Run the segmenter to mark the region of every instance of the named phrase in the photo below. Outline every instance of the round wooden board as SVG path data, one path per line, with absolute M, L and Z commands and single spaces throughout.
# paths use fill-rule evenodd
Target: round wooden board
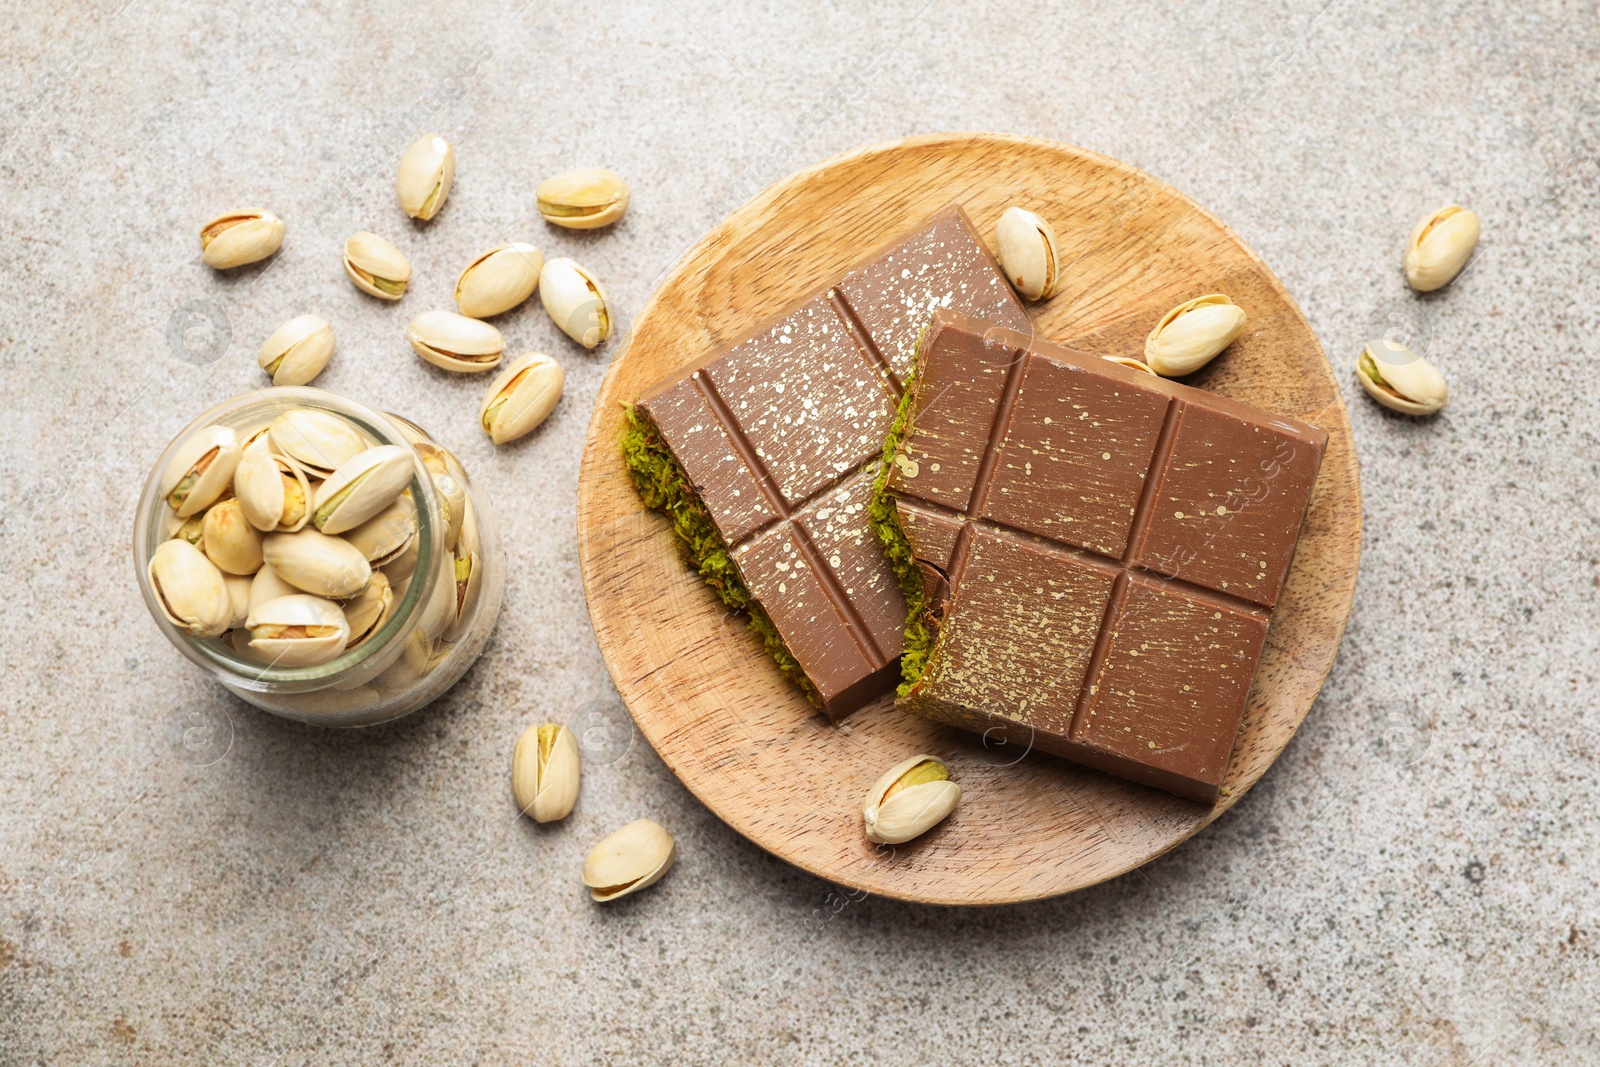
M 1361 529 L 1359 477 L 1348 418 L 1325 355 L 1299 309 L 1271 272 L 1231 231 L 1176 190 L 1106 156 L 1039 139 L 984 134 L 923 136 L 874 146 L 817 165 L 771 187 L 728 216 L 675 266 L 642 312 L 604 383 L 588 433 L 581 474 L 578 515 L 581 568 L 596 637 L 617 686 L 643 734 L 677 776 L 727 823 L 770 852 L 833 883 L 899 899 L 942 904 L 996 904 L 1059 895 L 1124 873 L 1182 842 L 1232 806 L 1269 767 L 1307 714 L 1333 661 L 1354 597 Z M 1245 333 L 1219 360 L 1187 381 L 1322 426 L 1330 439 L 1299 546 L 1252 691 L 1220 803 L 1211 809 L 1074 767 L 1052 757 L 985 747 L 979 738 L 898 712 L 887 697 L 833 726 L 778 673 L 754 635 L 687 569 L 666 520 L 640 505 L 620 458 L 623 406 L 650 385 L 794 303 L 952 200 L 962 204 L 992 247 L 995 220 L 1012 203 L 1040 212 L 1058 231 L 1064 278 L 1059 295 L 1032 308 L 1039 334 L 1096 352 L 1138 355 L 1154 321 L 1171 306 L 1202 293 L 1226 292 L 1251 315 Z M 934 832 L 897 848 L 873 847 L 862 834 L 861 798 L 883 769 L 919 751 L 943 756 L 965 792 L 957 812 Z

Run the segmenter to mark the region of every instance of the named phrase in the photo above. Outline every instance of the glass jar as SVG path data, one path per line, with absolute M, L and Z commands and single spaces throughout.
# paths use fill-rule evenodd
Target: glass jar
M 488 509 L 472 487 L 458 460 L 407 419 L 380 413 L 332 393 L 310 387 L 275 387 L 254 391 L 215 406 L 186 427 L 162 453 L 144 487 L 135 518 L 134 563 L 145 602 L 160 629 L 183 655 L 210 673 L 239 697 L 274 714 L 321 725 L 363 727 L 412 713 L 447 690 L 477 658 L 498 616 L 504 586 L 504 561 Z M 406 548 L 377 558 L 372 573 L 384 573 L 393 593 L 393 610 L 360 644 L 317 666 L 287 667 L 268 663 L 248 646 L 249 630 L 235 629 L 216 637 L 195 637 L 170 620 L 149 577 L 149 564 L 159 544 L 175 535 L 181 522 L 161 494 L 162 477 L 179 446 L 195 432 L 217 424 L 232 429 L 242 444 L 266 428 L 280 413 L 304 407 L 340 417 L 366 439 L 368 446 L 397 445 L 413 449 L 417 467 L 407 491 L 415 505 L 416 531 Z

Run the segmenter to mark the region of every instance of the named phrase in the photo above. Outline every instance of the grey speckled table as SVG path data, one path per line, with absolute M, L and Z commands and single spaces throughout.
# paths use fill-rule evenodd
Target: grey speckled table
M 677 0 L 632 5 L 219 3 L 14 4 L 0 48 L 0 352 L 3 358 L 0 668 L 0 1063 L 1108 1063 L 1600 1063 L 1600 795 L 1597 202 L 1599 28 L 1593 4 L 1182 3 L 723 5 Z M 575 561 L 574 510 L 580 441 L 612 347 L 589 355 L 558 336 L 535 302 L 505 322 L 511 344 L 557 354 L 570 388 L 549 428 L 519 448 L 484 450 L 472 422 L 482 383 L 446 379 L 405 349 L 403 320 L 446 299 L 461 263 L 502 239 L 580 255 L 628 312 L 683 250 L 754 187 L 838 151 L 917 131 L 996 128 L 1077 142 L 1149 169 L 1206 204 L 1267 259 L 1303 306 L 1345 385 L 1362 454 L 1367 527 L 1360 591 L 1343 649 L 1319 704 L 1262 786 L 1216 826 L 1146 869 L 1066 899 L 1012 909 L 950 912 L 849 897 L 761 853 L 697 805 L 620 716 L 588 625 Z M 364 732 L 325 732 L 255 713 L 183 662 L 147 618 L 131 577 L 128 520 L 145 467 L 172 433 L 202 408 L 260 382 L 253 353 L 277 321 L 314 308 L 336 323 L 341 351 L 319 384 L 411 415 L 469 454 L 510 544 L 508 603 L 487 655 L 446 700 L 397 724 Z M 591 761 L 579 811 L 553 830 L 513 819 L 505 781 L 511 744 L 527 721 L 583 711 L 613 732 Z M 1397 321 L 1451 378 L 1452 406 L 1430 423 L 1392 417 L 1359 395 L 1349 375 L 1359 342 Z M 585 847 L 620 822 L 648 813 L 680 835 L 679 866 L 649 894 L 604 910 L 575 881 Z M 1483 255 L 1455 286 L 1423 300 L 1405 290 L 1399 252 L 1416 216 L 1454 199 L 1484 215 Z M 634 209 L 612 233 L 570 236 L 538 221 L 531 189 L 549 171 L 606 164 L 632 180 Z M 195 232 L 212 211 L 266 204 L 289 221 L 288 245 L 272 266 L 221 278 L 199 264 Z M 411 227 L 393 204 L 391 168 L 405 142 L 433 127 L 459 147 L 457 190 L 435 224 Z M 395 234 L 419 272 L 402 305 L 377 308 L 341 276 L 339 241 L 361 227 Z

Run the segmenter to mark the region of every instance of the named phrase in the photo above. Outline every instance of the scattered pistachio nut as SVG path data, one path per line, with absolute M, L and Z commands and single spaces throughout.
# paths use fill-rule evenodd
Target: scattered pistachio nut
M 1030 300 L 1046 300 L 1055 294 L 1059 281 L 1059 260 L 1056 237 L 1050 225 L 1036 213 L 1012 206 L 1003 212 L 997 224 L 996 235 L 1000 265 L 1019 294 Z
M 455 168 L 455 154 L 451 145 L 437 133 L 427 133 L 411 144 L 403 155 L 397 171 L 396 188 L 400 205 L 408 216 L 426 221 L 435 217 L 447 198 L 452 185 Z
M 225 574 L 248 576 L 259 570 L 263 562 L 262 548 L 263 534 L 247 520 L 240 500 L 235 497 L 217 503 L 207 510 L 204 515 L 201 547 L 205 556 Z
M 216 269 L 229 269 L 257 262 L 270 256 L 280 248 L 287 229 L 283 221 L 270 212 L 258 209 L 245 209 L 225 213 L 210 220 L 202 228 L 200 236 L 203 262 Z
M 540 273 L 539 290 L 545 309 L 557 326 L 570 337 L 588 349 L 594 348 L 610 336 L 612 324 L 606 297 L 595 278 L 572 259 L 564 257 L 546 260 Z
M 1156 373 L 1146 363 L 1141 360 L 1130 357 L 1118 356 L 1102 356 L 1103 359 L 1134 370 L 1153 375 Z
M 620 176 L 609 170 L 601 168 L 581 168 L 557 175 L 541 182 L 536 191 L 538 210 L 547 222 L 570 229 L 588 229 L 606 226 L 621 218 L 629 203 L 629 187 Z
M 1448 205 L 1420 220 L 1412 232 L 1405 251 L 1404 268 L 1409 283 L 1416 291 L 1429 292 L 1440 289 L 1454 280 L 1469 261 L 1480 236 L 1480 220 L 1476 213 L 1457 205 Z
M 1180 304 L 1165 314 L 1148 336 L 1145 348 L 1145 362 L 1150 370 L 1163 377 L 1178 377 L 1193 373 L 1208 363 L 1237 338 L 1247 322 L 1247 315 L 1224 294 L 1208 294 Z
M 251 635 L 249 646 L 253 651 L 276 666 L 287 667 L 316 666 L 334 659 L 344 651 L 350 636 L 349 623 L 340 607 L 327 599 L 300 593 L 267 601 L 251 610 L 245 624 Z
M 1384 339 L 1377 339 L 1367 343 L 1358 359 L 1357 378 L 1366 392 L 1385 407 L 1407 414 L 1421 416 L 1431 415 L 1442 409 L 1448 398 L 1448 387 L 1441 373 L 1429 362 L 1401 344 Z
M 310 517 L 311 490 L 305 473 L 285 458 L 265 451 L 248 451 L 238 463 L 234 476 L 234 490 L 248 522 L 262 532 L 291 532 L 304 526 Z
M 325 479 L 338 467 L 368 447 L 368 443 L 357 430 L 344 420 L 328 412 L 309 408 L 296 408 L 285 412 L 274 419 L 269 428 L 269 449 L 303 470 L 310 478 Z
M 675 857 L 675 842 L 670 833 L 652 820 L 640 819 L 628 824 L 599 842 L 588 854 L 583 867 L 583 881 L 595 901 L 610 901 L 632 894 L 656 882 L 671 866 Z
M 265 340 L 258 357 L 258 363 L 277 386 L 296 386 L 310 383 L 326 366 L 334 352 L 335 338 L 332 326 L 326 319 L 314 314 L 302 314 L 282 324 Z
M 263 545 L 264 560 L 281 578 L 301 591 L 330 599 L 341 599 L 354 596 L 365 588 L 372 574 L 370 564 L 356 548 L 341 537 L 324 534 L 313 528 L 307 527 L 292 533 L 273 533 L 266 535 Z
M 164 615 L 175 625 L 196 637 L 215 637 L 226 631 L 233 617 L 232 601 L 222 572 L 193 545 L 183 539 L 170 539 L 158 545 L 148 565 L 148 577 Z
M 357 232 L 347 239 L 344 250 L 344 265 L 348 275 L 356 286 L 364 292 L 385 300 L 399 300 L 404 294 L 411 275 L 411 267 L 406 257 L 391 243 L 378 235 L 368 232 Z
M 343 605 L 343 612 L 348 623 L 349 633 L 346 650 L 354 649 L 380 630 L 393 614 L 395 597 L 390 581 L 382 572 L 375 572 L 366 589 Z
M 930 755 L 917 755 L 892 767 L 876 782 L 866 799 L 863 809 L 866 837 L 875 843 L 898 844 L 915 838 L 945 819 L 955 808 L 961 797 L 960 786 L 949 780 L 948 768 L 942 760 Z
M 415 317 L 409 325 L 407 335 L 414 350 L 426 361 L 445 370 L 460 372 L 479 372 L 496 367 L 504 355 L 504 338 L 493 325 L 449 311 L 429 311 Z
M 416 461 L 413 451 L 402 446 L 384 445 L 365 450 L 339 466 L 318 488 L 312 522 L 324 534 L 340 534 L 359 526 L 392 504 L 407 487 L 415 475 Z
M 229 427 L 213 425 L 197 431 L 184 440 L 175 451 L 164 472 L 159 488 L 160 494 L 179 518 L 189 518 L 213 504 L 228 490 L 242 452 L 236 433 Z
M 516 743 L 513 755 L 512 788 L 518 808 L 542 824 L 565 818 L 574 807 L 579 790 L 581 760 L 575 736 L 565 725 L 542 724 L 528 727 Z
M 475 318 L 486 318 L 506 312 L 526 301 L 537 288 L 544 258 L 539 249 L 530 244 L 520 243 L 499 246 L 479 256 L 462 271 L 455 286 L 455 299 L 461 314 Z
M 496 444 L 503 444 L 523 436 L 542 424 L 558 403 L 563 391 L 564 375 L 560 365 L 549 356 L 536 352 L 523 355 L 502 371 L 488 389 L 480 409 L 480 425 Z

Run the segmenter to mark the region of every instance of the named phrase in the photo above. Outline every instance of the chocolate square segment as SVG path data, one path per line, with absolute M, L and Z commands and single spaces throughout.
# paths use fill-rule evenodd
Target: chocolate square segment
M 1025 331 L 1029 319 L 962 209 L 953 205 L 795 307 L 758 327 L 694 368 L 652 388 L 635 404 L 635 412 L 658 436 L 728 552 L 741 578 L 830 717 L 836 718 L 890 690 L 897 676 L 906 611 L 899 584 L 866 520 L 872 477 L 920 336 L 937 308 L 987 315 L 1000 324 Z M 697 544 L 691 553 L 715 551 Z
M 887 485 L 902 536 L 924 580 L 920 605 L 932 642 L 902 705 L 915 713 L 975 730 L 993 731 L 1094 768 L 1206 802 L 1217 799 L 1327 438 L 1312 426 L 956 314 L 939 314 L 924 341 L 907 432 Z M 1010 351 L 1004 362 L 986 355 Z

